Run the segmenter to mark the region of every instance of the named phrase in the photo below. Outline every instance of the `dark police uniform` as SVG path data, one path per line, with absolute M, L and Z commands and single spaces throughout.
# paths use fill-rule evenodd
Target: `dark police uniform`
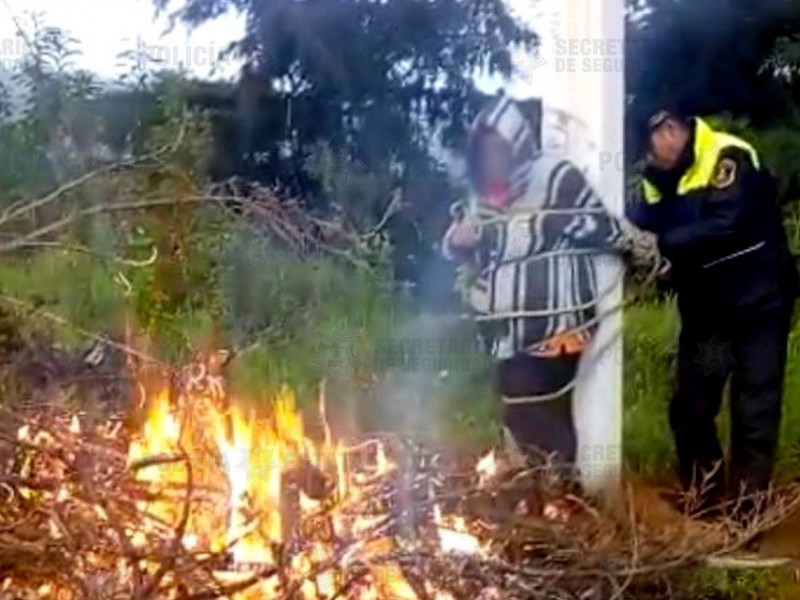
M 657 235 L 662 254 L 672 263 L 672 280 L 677 294 L 682 326 L 679 343 L 677 389 L 670 406 L 670 422 L 676 443 L 683 486 L 713 487 L 708 496 L 714 497 L 724 489 L 722 454 L 715 425 L 726 380 L 731 377 L 732 438 L 728 481 L 730 493 L 767 489 L 771 478 L 781 415 L 781 402 L 791 311 L 798 292 L 798 276 L 783 227 L 773 181 L 752 146 L 734 136 L 713 130 L 702 119 L 690 119 L 691 138 L 676 167 L 668 172 L 646 168 L 642 184 L 642 198 L 629 209 L 629 216 L 636 225 Z

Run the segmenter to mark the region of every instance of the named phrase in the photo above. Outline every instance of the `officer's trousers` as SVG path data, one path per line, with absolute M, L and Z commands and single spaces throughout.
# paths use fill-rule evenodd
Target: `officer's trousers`
M 749 494 L 769 488 L 780 427 L 783 384 L 791 317 L 791 306 L 767 310 L 740 319 L 720 319 L 718 315 L 682 315 L 682 329 L 679 344 L 677 375 L 677 389 L 670 406 L 669 417 L 677 449 L 681 480 L 686 489 L 693 487 L 704 495 L 707 501 L 720 499 L 724 494 Z M 719 411 L 725 386 L 730 379 L 730 403 L 731 425 L 730 460 L 726 471 L 715 422 Z
M 498 363 L 495 379 L 496 390 L 503 398 L 503 423 L 507 436 L 511 436 L 516 444 L 526 452 L 528 458 L 534 462 L 546 460 L 566 472 L 572 473 L 577 451 L 577 443 L 572 404 L 572 394 L 569 385 L 574 379 L 577 372 L 579 355 L 568 355 L 551 358 L 542 358 L 521 354 Z M 541 396 L 549 397 L 542 401 Z

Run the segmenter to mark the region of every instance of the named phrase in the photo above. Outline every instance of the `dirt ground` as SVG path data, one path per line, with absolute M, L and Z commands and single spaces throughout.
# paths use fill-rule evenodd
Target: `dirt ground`
M 797 511 L 780 525 L 764 535 L 760 541 L 758 550 L 760 554 L 766 557 L 786 557 L 794 559 L 800 562 L 800 511 Z
M 662 524 L 666 527 L 674 527 L 677 522 L 685 522 L 687 528 L 696 528 L 701 535 L 708 529 L 707 524 L 687 517 L 674 508 L 668 501 L 661 497 L 661 493 L 674 489 L 675 483 L 667 478 L 660 481 L 644 480 L 629 477 L 628 481 L 638 516 L 651 526 L 656 527 Z M 750 550 L 765 558 L 789 558 L 800 562 L 800 508 L 777 526 L 761 535 L 754 543 Z

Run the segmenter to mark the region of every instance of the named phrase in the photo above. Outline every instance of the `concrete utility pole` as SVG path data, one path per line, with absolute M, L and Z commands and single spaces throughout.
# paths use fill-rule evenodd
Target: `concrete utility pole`
M 536 8 L 536 20 L 531 23 L 544 41 L 537 61 L 542 64 L 532 74 L 532 79 L 544 79 L 537 87 L 542 90 L 546 116 L 543 137 L 566 151 L 568 156 L 582 167 L 612 213 L 624 213 L 623 129 L 624 113 L 624 0 L 542 0 Z M 613 497 L 619 491 L 622 457 L 622 314 L 618 312 L 604 319 L 592 348 L 584 358 L 576 391 L 575 404 L 579 443 L 578 459 L 587 491 Z M 597 258 L 599 292 L 605 295 L 598 309 L 602 312 L 622 302 L 622 264 L 614 258 Z

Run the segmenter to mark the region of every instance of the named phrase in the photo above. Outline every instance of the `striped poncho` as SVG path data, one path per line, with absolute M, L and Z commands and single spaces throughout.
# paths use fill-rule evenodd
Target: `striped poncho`
M 502 135 L 512 147 L 514 164 L 508 209 L 494 209 L 474 194 L 466 204 L 466 216 L 481 224 L 481 243 L 474 252 L 465 253 L 453 247 L 450 240 L 455 224 L 444 234 L 443 251 L 447 258 L 471 264 L 479 272 L 466 294 L 476 314 L 486 317 L 497 316 L 498 327 L 493 342 L 493 354 L 500 359 L 524 352 L 542 357 L 582 351 L 593 335 L 597 300 L 603 291 L 598 289 L 595 260 L 598 253 L 627 253 L 636 250 L 632 225 L 608 214 L 580 170 L 567 160 L 536 152 L 532 133 L 527 121 L 513 101 L 504 96 L 497 99 L 479 115 L 473 127 L 473 132 L 490 129 Z

